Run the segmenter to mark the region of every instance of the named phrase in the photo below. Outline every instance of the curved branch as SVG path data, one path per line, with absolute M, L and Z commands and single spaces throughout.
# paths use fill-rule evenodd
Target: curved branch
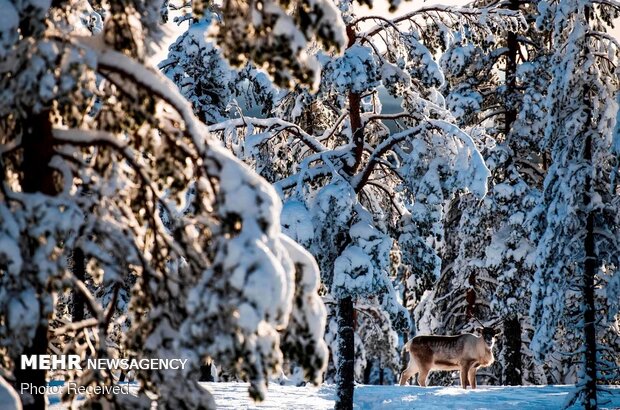
M 281 192 L 285 190 L 293 188 L 297 185 L 300 178 L 304 180 L 311 180 L 318 177 L 331 175 L 333 172 L 328 166 L 320 165 L 313 168 L 308 169 L 303 172 L 303 176 L 301 172 L 292 175 L 274 183 L 274 187 Z
M 3 144 L 0 144 L 0 156 L 8 154 L 20 148 L 21 146 L 22 138 L 20 134 L 18 137 L 11 140 Z
M 493 13 L 505 17 L 515 17 L 519 14 L 511 11 L 496 9 L 485 9 L 463 8 L 448 6 L 435 5 L 420 8 L 420 9 L 407 13 L 391 20 L 389 27 L 393 27 L 404 21 L 408 21 L 422 14 L 428 14 L 433 12 L 459 16 L 480 16 L 480 15 Z M 379 25 L 362 34 L 364 36 L 373 36 L 386 29 L 386 25 Z M 354 20 L 351 24 L 355 25 L 366 20 L 376 19 L 378 16 L 363 16 Z M 387 20 L 383 18 L 378 18 L 382 20 Z
M 380 184 L 373 182 L 370 181 L 365 185 L 374 187 L 384 192 L 387 198 L 390 202 L 392 206 L 397 212 L 399 216 L 403 216 L 403 211 L 394 200 L 394 193 L 390 192 L 386 187 Z
M 247 127 L 248 124 L 258 127 L 262 127 L 272 131 L 280 132 L 281 131 L 288 131 L 295 136 L 302 142 L 315 152 L 323 152 L 328 149 L 314 137 L 306 132 L 296 124 L 275 118 L 263 119 L 252 117 L 244 117 L 242 118 L 237 118 L 225 121 L 206 127 L 208 132 L 219 132 L 224 131 L 228 128 L 232 127 L 239 128 Z
M 423 119 L 422 116 L 405 112 L 399 112 L 401 113 L 385 114 L 362 114 L 363 124 L 364 128 L 367 123 L 374 121 L 380 121 L 384 120 L 393 121 L 404 118 L 408 118 L 420 121 Z
M 179 114 L 185 125 L 189 135 L 199 151 L 204 151 L 208 134 L 206 126 L 195 118 L 190 103 L 182 96 L 175 85 L 167 78 L 158 72 L 151 71 L 141 64 L 129 57 L 108 47 L 103 41 L 102 35 L 88 37 L 77 36 L 73 37 L 79 44 L 90 49 L 95 53 L 99 69 L 120 74 L 143 87 L 163 101 L 170 105 Z
M 112 149 L 120 155 L 126 160 L 142 182 L 143 187 L 150 189 L 154 197 L 165 209 L 168 213 L 173 214 L 167 203 L 161 200 L 164 196 L 153 184 L 150 178 L 144 171 L 143 167 L 135 161 L 135 153 L 129 150 L 128 147 L 120 143 L 114 135 L 104 131 L 86 130 L 73 129 L 69 130 L 53 129 L 52 133 L 57 143 L 64 144 L 72 144 L 78 146 L 90 146 L 99 144 Z M 179 255 L 185 254 L 178 245 L 168 237 L 160 235 L 165 243 L 171 250 Z M 154 217 L 154 212 L 149 212 L 150 218 L 152 222 L 154 232 L 164 232 L 165 228 L 160 220 Z
M 609 6 L 617 10 L 618 11 L 620 11 L 620 2 L 613 0 L 593 0 L 593 3 Z
M 429 123 L 424 123 L 412 128 L 411 128 L 393 135 L 388 138 L 376 147 L 374 152 L 371 155 L 368 162 L 362 171 L 352 178 L 352 185 L 355 191 L 359 192 L 367 182 L 375 167 L 380 161 L 381 156 L 391 149 L 394 145 L 404 140 L 410 136 L 421 132 L 429 128 Z

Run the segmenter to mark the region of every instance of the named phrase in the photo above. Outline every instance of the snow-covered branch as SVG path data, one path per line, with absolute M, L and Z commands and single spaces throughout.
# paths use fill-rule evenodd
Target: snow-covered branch
M 398 24 L 409 21 L 413 21 L 417 16 L 429 15 L 432 13 L 448 15 L 454 15 L 454 16 L 468 19 L 479 18 L 483 16 L 503 18 L 514 18 L 520 15 L 513 11 L 494 8 L 485 9 L 481 9 L 466 7 L 458 7 L 439 5 L 426 6 L 402 15 L 392 19 L 387 23 L 376 26 L 360 34 L 363 37 L 371 37 L 380 33 L 388 28 L 393 28 L 398 27 Z M 377 16 L 370 15 L 358 17 L 351 24 L 358 24 L 368 20 L 379 19 L 386 20 Z
M 271 132 L 276 133 L 282 131 L 286 131 L 297 138 L 315 152 L 322 152 L 328 149 L 314 137 L 308 134 L 300 127 L 293 123 L 276 118 L 271 118 L 265 119 L 245 116 L 242 118 L 237 118 L 224 121 L 208 126 L 207 130 L 212 133 L 225 131 L 230 128 L 243 128 L 249 125 L 260 128 L 264 128 Z M 273 135 L 266 137 L 266 140 L 274 136 Z
M 96 55 L 98 67 L 103 70 L 118 73 L 143 87 L 173 107 L 179 114 L 184 122 L 186 128 L 194 143 L 202 153 L 204 149 L 208 134 L 206 127 L 195 118 L 190 104 L 179 92 L 176 86 L 168 79 L 159 73 L 152 71 L 128 56 L 107 47 L 101 38 L 93 37 L 74 37 L 79 43 L 93 51 Z

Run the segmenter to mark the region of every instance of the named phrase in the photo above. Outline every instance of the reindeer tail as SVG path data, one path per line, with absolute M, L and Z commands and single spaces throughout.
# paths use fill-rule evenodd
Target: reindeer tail
M 412 340 L 411 338 L 403 347 L 403 349 L 401 353 L 409 352 L 409 348 L 411 344 Z

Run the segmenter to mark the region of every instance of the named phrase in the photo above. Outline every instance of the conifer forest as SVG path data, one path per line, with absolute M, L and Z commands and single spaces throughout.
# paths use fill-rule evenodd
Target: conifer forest
M 0 409 L 198 409 L 241 408 L 300 409 L 437 409 L 446 408 L 595 409 L 620 408 L 620 0 L 307 0 L 0 0 Z

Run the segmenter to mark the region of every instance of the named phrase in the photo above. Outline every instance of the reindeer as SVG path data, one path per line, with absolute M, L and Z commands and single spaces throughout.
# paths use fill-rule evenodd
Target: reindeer
M 474 389 L 476 388 L 476 372 L 479 367 L 488 367 L 495 361 L 492 350 L 498 330 L 487 327 L 476 328 L 480 336 L 469 333 L 453 336 L 417 336 L 410 340 L 405 346 L 409 353 L 410 357 L 408 366 L 403 372 L 400 379 L 400 385 L 405 385 L 409 379 L 419 373 L 418 379 L 420 386 L 426 387 L 428 374 L 432 370 L 459 370 L 462 389 L 466 389 L 468 384 Z

